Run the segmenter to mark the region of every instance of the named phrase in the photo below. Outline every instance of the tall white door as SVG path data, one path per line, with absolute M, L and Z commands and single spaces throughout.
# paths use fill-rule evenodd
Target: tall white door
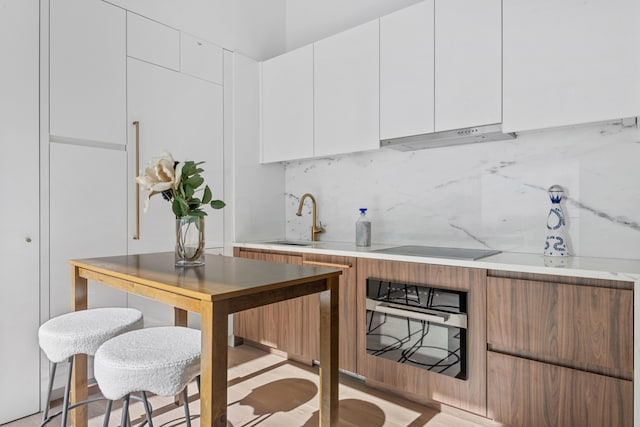
M 132 239 L 136 229 L 136 192 L 135 177 L 139 172 L 136 168 L 136 142 L 134 121 L 139 122 L 139 167 L 143 168 L 148 160 L 159 155 L 164 150 L 169 151 L 176 161 L 192 160 L 205 162 L 202 166 L 205 171 L 202 175 L 212 191 L 214 199 L 223 199 L 223 86 L 132 58 L 128 58 L 127 79 L 129 178 L 129 225 L 128 252 L 132 254 L 175 250 L 175 216 L 172 212 L 171 204 L 159 195 L 152 197 L 148 212 L 143 212 L 145 193 L 140 194 L 139 210 L 140 220 L 139 240 Z M 216 211 L 205 207 L 208 214 L 205 221 L 205 231 L 206 247 L 223 247 L 223 210 Z M 144 311 L 146 321 L 153 323 L 173 322 L 172 312 L 163 309 L 160 314 L 144 309 L 151 304 L 137 305 L 132 295 L 128 302 Z
M 39 411 L 39 351 L 37 337 L 39 322 L 39 84 L 39 0 L 0 0 L 0 56 L 5 66 L 0 67 L 0 144 L 4 154 L 0 174 L 0 192 L 2 199 L 0 214 L 0 304 L 0 424 L 34 413 Z

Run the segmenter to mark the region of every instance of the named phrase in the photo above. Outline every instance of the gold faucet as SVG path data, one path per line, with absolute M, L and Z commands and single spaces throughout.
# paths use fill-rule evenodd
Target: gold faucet
M 299 206 L 298 210 L 296 214 L 298 216 L 302 216 L 302 211 L 304 202 L 307 197 L 311 198 L 312 204 L 312 217 L 311 238 L 312 241 L 317 241 L 317 234 L 324 232 L 324 227 L 316 225 L 316 217 L 317 219 L 316 210 L 316 201 L 313 195 L 309 193 L 305 193 L 300 199 Z

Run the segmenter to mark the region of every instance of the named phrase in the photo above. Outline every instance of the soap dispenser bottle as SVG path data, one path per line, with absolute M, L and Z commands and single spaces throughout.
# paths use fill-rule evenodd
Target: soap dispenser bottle
M 371 222 L 367 219 L 366 214 L 367 208 L 360 208 L 360 216 L 356 223 L 356 246 L 363 247 L 367 247 L 371 245 Z

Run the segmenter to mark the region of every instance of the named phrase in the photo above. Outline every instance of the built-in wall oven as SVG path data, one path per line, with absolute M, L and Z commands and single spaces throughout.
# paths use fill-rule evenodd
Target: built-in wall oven
M 455 290 L 435 288 L 428 285 L 367 278 L 366 283 L 366 352 L 373 356 L 380 357 L 459 379 L 467 379 L 467 292 Z

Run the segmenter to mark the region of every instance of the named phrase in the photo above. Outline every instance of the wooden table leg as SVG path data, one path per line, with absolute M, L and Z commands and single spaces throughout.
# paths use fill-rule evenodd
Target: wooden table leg
M 339 306 L 339 295 L 338 290 L 339 278 L 335 276 L 326 280 L 328 289 L 320 294 L 320 401 L 319 426 L 324 427 L 337 426 L 339 418 L 338 407 L 339 398 L 338 394 L 339 376 L 338 368 L 339 356 Z
M 74 359 L 71 388 L 70 405 L 87 399 L 88 394 L 87 371 L 87 355 L 75 355 Z M 79 276 L 79 272 L 77 267 L 72 267 L 71 270 L 71 303 L 73 311 L 86 310 L 88 306 L 87 295 L 87 280 Z M 74 427 L 86 427 L 88 423 L 88 414 L 86 404 L 76 408 L 71 411 L 71 422 Z
M 228 310 L 225 302 L 215 303 L 202 301 L 201 313 L 202 346 L 201 351 L 201 389 L 200 393 L 201 407 L 201 426 L 227 427 L 227 367 L 228 353 L 227 344 L 228 322 Z

